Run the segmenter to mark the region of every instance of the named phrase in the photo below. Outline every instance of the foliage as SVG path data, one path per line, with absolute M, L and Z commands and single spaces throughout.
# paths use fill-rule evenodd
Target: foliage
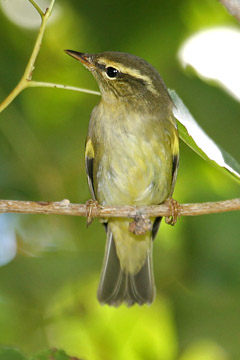
M 175 105 L 173 112 L 178 122 L 179 135 L 182 140 L 194 151 L 200 156 L 208 163 L 225 172 L 223 173 L 229 174 L 236 180 L 240 181 L 240 164 L 237 163 L 235 159 L 232 158 L 230 154 L 223 150 L 204 132 L 196 121 L 192 116 L 187 108 L 182 101 L 178 96 L 173 90 L 169 90 L 169 92 Z
M 53 349 L 54 350 L 46 350 L 39 353 L 27 359 L 20 351 L 12 348 L 4 348 L 0 349 L 0 360 L 80 360 L 79 358 L 68 356 L 65 351 Z
M 150 307 L 141 307 L 112 309 L 98 305 L 95 294 L 104 250 L 105 233 L 96 221 L 87 230 L 83 219 L 52 216 L 1 215 L 0 227 L 0 344 L 9 346 L 9 354 L 24 359 L 51 355 L 68 356 L 59 350 L 53 354 L 48 349 L 53 347 L 87 360 L 134 359 L 192 360 L 205 359 L 239 359 L 239 277 L 240 273 L 239 252 L 239 213 L 207 216 L 199 218 L 183 219 L 172 229 L 163 224 L 154 245 L 154 256 L 157 291 L 156 302 Z M 179 66 L 175 56 L 183 40 L 201 27 L 236 23 L 218 3 L 207 0 L 197 3 L 193 0 L 171 0 L 164 2 L 125 1 L 113 3 L 107 1 L 78 2 L 71 1 L 56 1 L 52 21 L 46 31 L 34 74 L 35 79 L 84 87 L 97 90 L 96 85 L 91 76 L 63 53 L 64 48 L 94 52 L 105 50 L 118 50 L 137 54 L 152 63 L 160 72 L 168 87 L 174 88 L 206 132 L 239 160 L 239 104 L 221 90 L 196 78 L 192 72 L 186 74 Z M 85 176 L 83 153 L 89 117 L 98 97 L 60 90 L 31 88 L 20 94 L 1 115 L 0 127 L 1 199 L 56 200 L 69 199 L 74 202 L 85 202 L 89 197 Z M 203 161 L 181 143 L 181 162 L 175 196 L 180 202 L 221 200 L 239 196 L 239 186 Z M 28 60 L 36 35 L 36 31 L 16 26 L 0 12 L 1 45 L 0 96 L 3 100 L 15 86 Z

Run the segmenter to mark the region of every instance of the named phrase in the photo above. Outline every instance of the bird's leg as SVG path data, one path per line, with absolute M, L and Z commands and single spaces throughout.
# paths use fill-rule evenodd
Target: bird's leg
M 168 198 L 165 203 L 168 204 L 169 208 L 170 216 L 166 216 L 165 218 L 165 222 L 170 225 L 173 226 L 175 225 L 177 221 L 180 217 L 180 207 L 178 202 L 172 198 Z
M 99 209 L 99 205 L 97 201 L 92 199 L 91 199 L 86 202 L 86 210 L 87 226 L 88 226 L 92 223 L 94 216 L 98 216 Z

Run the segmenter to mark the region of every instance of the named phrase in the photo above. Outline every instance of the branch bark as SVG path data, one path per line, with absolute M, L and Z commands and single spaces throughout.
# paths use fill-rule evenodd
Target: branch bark
M 134 218 L 139 216 L 150 217 L 166 216 L 167 217 L 172 216 L 172 206 L 168 201 L 160 205 L 148 206 L 102 206 L 95 203 L 91 204 L 73 204 L 68 200 L 63 200 L 59 202 L 45 202 L 41 201 L 37 202 L 31 201 L 0 200 L 0 213 L 10 213 L 33 214 L 49 214 L 64 215 L 89 217 L 89 206 L 91 206 L 91 217 L 98 217 L 102 218 L 111 217 L 129 217 Z M 188 204 L 178 204 L 178 216 L 193 216 L 234 211 L 240 211 L 240 198 L 235 199 L 215 202 L 196 203 Z

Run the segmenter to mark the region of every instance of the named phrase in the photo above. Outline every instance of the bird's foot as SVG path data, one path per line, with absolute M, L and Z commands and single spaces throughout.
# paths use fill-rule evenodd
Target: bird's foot
M 97 201 L 92 199 L 91 199 L 86 202 L 86 212 L 87 226 L 89 226 L 92 222 L 94 217 L 97 216 L 98 216 L 99 209 L 99 205 Z
M 134 219 L 129 225 L 129 231 L 135 234 L 136 235 L 143 235 L 147 232 L 152 230 L 152 223 L 150 219 L 149 218 L 142 215 L 137 215 Z
M 173 226 L 175 225 L 177 221 L 180 217 L 180 205 L 177 201 L 172 198 L 168 198 L 165 203 L 168 204 L 169 208 L 169 210 L 170 216 L 166 216 L 165 218 L 165 222 L 170 225 Z

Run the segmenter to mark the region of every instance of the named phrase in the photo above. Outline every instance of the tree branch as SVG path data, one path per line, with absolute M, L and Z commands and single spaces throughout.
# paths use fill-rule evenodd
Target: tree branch
M 129 217 L 133 218 L 141 216 L 147 217 L 172 216 L 172 209 L 171 205 L 168 201 L 160 205 L 148 206 L 102 206 L 95 203 L 91 204 L 72 204 L 69 200 L 65 200 L 58 202 L 45 202 L 41 201 L 37 202 L 29 201 L 0 200 L 0 213 L 10 213 L 33 214 L 54 214 L 61 215 L 82 216 L 87 217 L 89 214 L 89 206 L 91 206 L 91 217 L 98 217 L 102 218 L 109 217 Z M 196 203 L 188 204 L 178 204 L 178 216 L 193 216 L 234 211 L 240 211 L 240 198 L 235 199 L 215 202 Z

